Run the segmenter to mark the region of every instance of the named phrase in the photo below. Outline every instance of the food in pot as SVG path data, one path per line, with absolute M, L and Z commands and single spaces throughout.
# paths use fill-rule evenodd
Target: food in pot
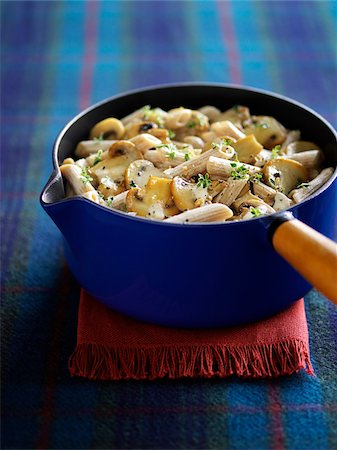
M 80 195 L 102 206 L 145 218 L 166 221 L 170 223 L 219 222 L 252 219 L 285 209 L 305 199 L 319 189 L 333 175 L 333 167 L 324 168 L 323 152 L 314 142 L 302 141 L 299 130 L 288 130 L 272 116 L 252 116 L 247 106 L 235 106 L 223 112 L 213 106 L 204 106 L 197 110 L 181 107 L 166 111 L 146 106 L 119 120 L 114 117 L 104 118 L 89 131 L 90 140 L 79 142 L 74 152 L 77 159 L 67 158 L 60 167 L 61 173 L 67 182 L 66 189 L 67 196 Z

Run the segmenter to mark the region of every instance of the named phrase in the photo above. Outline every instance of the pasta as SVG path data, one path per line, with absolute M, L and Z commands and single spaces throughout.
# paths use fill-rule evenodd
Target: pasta
M 75 156 L 66 158 L 60 166 L 61 173 L 67 183 L 65 190 L 67 197 L 79 195 L 99 205 L 131 215 L 173 223 L 218 222 L 247 220 L 273 213 L 289 207 L 307 198 L 319 189 L 333 174 L 333 168 L 323 166 L 324 158 L 323 152 L 315 143 L 302 140 L 299 130 L 288 130 L 272 116 L 253 116 L 247 106 L 235 106 L 223 112 L 216 107 L 207 105 L 197 110 L 181 107 L 165 111 L 160 108 L 143 107 L 123 118 L 108 117 L 95 124 L 89 132 L 89 139 L 78 143 L 74 151 Z

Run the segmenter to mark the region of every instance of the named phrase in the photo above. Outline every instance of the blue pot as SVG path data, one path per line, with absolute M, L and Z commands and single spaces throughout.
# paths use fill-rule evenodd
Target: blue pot
M 324 151 L 327 165 L 337 167 L 337 144 L 336 133 L 330 125 L 315 112 L 292 100 L 260 90 L 216 84 L 179 84 L 138 90 L 114 97 L 93 106 L 74 118 L 62 131 L 56 141 L 53 151 L 54 171 L 41 195 L 41 204 L 63 234 L 67 261 L 77 280 L 84 289 L 108 306 L 135 318 L 164 325 L 182 327 L 215 327 L 235 325 L 255 321 L 272 315 L 286 308 L 309 291 L 312 286 L 273 249 L 271 236 L 280 224 L 294 217 L 328 237 L 332 237 L 336 220 L 337 190 L 336 171 L 331 179 L 309 199 L 289 209 L 287 213 L 279 213 L 247 221 L 218 224 L 170 224 L 130 216 L 103 207 L 80 197 L 65 199 L 63 183 L 58 164 L 66 157 L 71 156 L 78 142 L 87 138 L 89 129 L 99 121 L 110 116 L 122 117 L 147 104 L 168 109 L 181 105 L 194 108 L 209 104 L 224 110 L 235 104 L 246 104 L 254 113 L 274 116 L 289 129 L 301 129 L 303 139 L 316 142 Z M 305 266 L 305 253 L 300 264 Z

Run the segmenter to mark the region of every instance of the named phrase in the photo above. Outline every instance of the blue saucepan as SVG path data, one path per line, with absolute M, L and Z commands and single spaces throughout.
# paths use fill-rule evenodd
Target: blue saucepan
M 334 287 L 330 284 L 336 270 L 335 250 L 333 242 L 313 230 L 332 238 L 336 218 L 337 192 L 336 170 L 331 179 L 309 199 L 283 212 L 247 221 L 218 224 L 168 224 L 130 216 L 103 207 L 81 197 L 65 198 L 63 182 L 58 163 L 72 154 L 78 142 L 87 138 L 90 128 L 99 121 L 109 116 L 122 117 L 146 104 L 167 109 L 181 105 L 195 109 L 208 104 L 225 110 L 235 104 L 247 105 L 253 113 L 274 116 L 289 129 L 301 129 L 303 139 L 316 142 L 324 151 L 327 165 L 337 167 L 337 147 L 336 132 L 325 120 L 312 110 L 290 99 L 261 90 L 226 85 L 189 83 L 142 89 L 113 97 L 88 108 L 66 125 L 57 138 L 53 151 L 54 170 L 41 195 L 42 206 L 63 234 L 67 261 L 81 286 L 108 306 L 139 319 L 165 325 L 183 327 L 214 327 L 235 325 L 255 321 L 279 312 L 307 293 L 313 283 L 328 296 L 334 298 Z M 288 263 L 278 253 L 282 255 L 309 280 L 310 284 Z

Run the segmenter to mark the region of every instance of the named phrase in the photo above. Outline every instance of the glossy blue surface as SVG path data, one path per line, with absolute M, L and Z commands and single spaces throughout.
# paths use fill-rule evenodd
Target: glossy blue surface
M 250 322 L 275 314 L 306 294 L 310 288 L 309 284 L 274 251 L 267 235 L 267 229 L 275 215 L 242 222 L 211 225 L 185 225 L 167 224 L 128 216 L 122 213 L 111 211 L 80 197 L 65 200 L 47 201 L 47 195 L 56 198 L 61 197 L 62 182 L 57 168 L 42 197 L 42 205 L 64 235 L 67 260 L 79 283 L 90 293 L 112 308 L 139 319 L 165 325 L 187 327 L 218 327 Z M 332 237 L 335 223 L 337 196 L 336 179 L 326 189 L 305 202 L 290 209 L 294 216 L 326 235 Z M 56 157 L 60 144 L 67 138 L 67 134 L 55 145 Z

